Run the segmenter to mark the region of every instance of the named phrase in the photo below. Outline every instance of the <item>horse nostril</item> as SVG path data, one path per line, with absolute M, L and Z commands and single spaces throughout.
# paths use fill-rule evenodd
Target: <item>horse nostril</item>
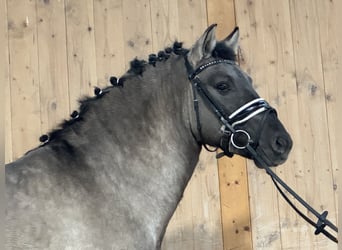
M 284 153 L 288 151 L 289 147 L 289 143 L 290 144 L 286 138 L 282 137 L 277 137 L 274 143 L 273 148 L 276 152 L 280 153 Z

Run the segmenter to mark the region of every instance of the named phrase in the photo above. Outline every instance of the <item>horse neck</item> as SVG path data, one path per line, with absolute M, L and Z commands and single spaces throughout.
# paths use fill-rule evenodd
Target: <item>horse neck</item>
M 188 81 L 183 59 L 177 56 L 173 56 L 165 62 L 157 63 L 156 67 L 148 66 L 141 76 L 128 77 L 123 88 L 113 89 L 99 100 L 89 104 L 88 110 L 78 128 L 72 128 L 70 144 L 76 149 L 76 153 L 83 157 L 82 164 L 86 164 L 96 176 L 97 182 L 110 192 L 115 187 L 115 191 L 122 197 L 130 197 L 129 203 L 133 203 L 131 213 L 137 212 L 139 217 L 145 217 L 149 225 L 157 235 L 162 234 L 182 195 L 187 183 L 191 176 L 198 159 L 200 148 L 191 132 L 189 114 L 192 107 L 189 97 L 191 98 L 191 87 Z
M 156 151 L 160 151 L 160 146 L 170 147 L 176 142 L 177 148 L 172 151 L 182 151 L 189 146 L 199 148 L 190 129 L 190 109 L 193 110 L 192 101 L 191 86 L 187 79 L 187 75 L 184 63 L 184 59 L 180 56 L 173 55 L 171 58 L 164 62 L 157 63 L 156 67 L 149 65 L 146 66 L 146 70 L 140 75 L 128 76 L 123 88 L 112 89 L 107 95 L 89 107 L 89 117 L 85 117 L 92 125 L 86 127 L 86 134 L 93 138 L 100 137 L 109 144 L 120 145 L 122 150 L 115 150 L 115 154 L 130 149 L 130 153 L 142 150 L 152 151 L 156 147 Z M 93 143 L 89 146 L 94 147 Z M 168 155 L 164 152 L 165 157 Z

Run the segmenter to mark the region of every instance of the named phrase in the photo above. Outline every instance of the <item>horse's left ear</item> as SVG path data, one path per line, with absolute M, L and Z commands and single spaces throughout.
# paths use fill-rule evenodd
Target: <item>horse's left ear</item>
M 239 41 L 239 29 L 237 26 L 226 38 L 219 42 L 222 43 L 226 46 L 232 49 L 235 53 L 235 55 L 236 55 L 238 51 Z
M 198 63 L 203 59 L 209 58 L 212 54 L 213 50 L 215 49 L 216 43 L 215 32 L 217 24 L 214 24 L 207 28 L 207 29 L 203 34 L 197 41 L 190 50 L 188 54 L 188 59 L 191 65 L 194 67 L 198 66 Z

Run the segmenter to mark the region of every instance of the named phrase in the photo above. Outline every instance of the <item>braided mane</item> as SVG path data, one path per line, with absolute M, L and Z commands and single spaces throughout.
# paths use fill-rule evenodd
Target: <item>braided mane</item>
M 157 63 L 166 61 L 170 56 L 173 53 L 177 55 L 184 56 L 188 53 L 188 49 L 183 48 L 183 43 L 181 42 L 175 41 L 172 47 L 168 47 L 160 51 L 156 54 L 149 54 L 148 61 L 144 60 L 140 60 L 136 58 L 131 61 L 129 70 L 125 73 L 122 77 L 118 78 L 114 76 L 110 77 L 109 82 L 113 85 L 102 89 L 95 87 L 94 92 L 95 96 L 91 97 L 86 97 L 79 100 L 80 106 L 79 111 L 73 111 L 71 115 L 70 114 L 71 119 L 65 120 L 60 124 L 53 130 L 47 134 L 42 135 L 39 139 L 41 143 L 40 147 L 45 145 L 52 140 L 59 138 L 65 128 L 69 127 L 76 122 L 83 120 L 83 115 L 87 112 L 89 104 L 104 96 L 105 94 L 109 92 L 111 88 L 116 87 L 124 87 L 125 80 L 131 77 L 138 76 L 138 75 L 142 76 L 145 70 L 147 65 L 151 65 L 156 68 Z M 231 60 L 235 60 L 235 53 L 232 49 L 225 46 L 222 43 L 218 42 L 215 49 L 213 53 L 213 58 L 219 58 Z

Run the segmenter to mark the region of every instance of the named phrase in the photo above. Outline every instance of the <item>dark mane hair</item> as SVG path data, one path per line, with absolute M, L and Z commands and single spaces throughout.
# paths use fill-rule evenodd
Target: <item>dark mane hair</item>
M 216 58 L 220 58 L 228 60 L 235 61 L 236 60 L 236 56 L 235 51 L 231 48 L 224 45 L 223 43 L 219 42 L 218 42 L 213 52 L 213 56 Z
M 172 47 L 168 47 L 163 50 L 160 51 L 156 54 L 150 54 L 148 58 L 148 61 L 143 60 L 139 60 L 136 58 L 130 62 L 130 68 L 127 72 L 128 75 L 142 75 L 144 71 L 147 64 L 153 65 L 155 67 L 157 62 L 160 62 L 165 61 L 169 58 L 171 53 L 173 53 L 177 55 L 181 55 L 183 56 L 187 54 L 188 50 L 182 47 L 183 44 L 181 42 L 175 41 Z
M 70 114 L 71 119 L 65 120 L 57 126 L 58 127 L 47 134 L 42 135 L 39 139 L 41 143 L 40 147 L 46 145 L 47 143 L 60 137 L 65 129 L 69 127 L 76 122 L 83 120 L 83 115 L 88 111 L 89 104 L 104 96 L 105 94 L 109 92 L 111 88 L 116 87 L 123 87 L 126 79 L 139 75 L 143 75 L 147 65 L 152 65 L 154 68 L 158 62 L 162 62 L 167 60 L 170 56 L 173 53 L 180 56 L 185 56 L 189 50 L 184 48 L 182 42 L 175 41 L 172 47 L 168 47 L 161 51 L 156 54 L 149 54 L 148 61 L 144 60 L 140 60 L 136 58 L 130 62 L 130 67 L 126 73 L 119 78 L 112 76 L 109 80 L 112 86 L 109 86 L 103 89 L 95 87 L 94 92 L 95 96 L 91 97 L 87 96 L 79 100 L 80 106 L 79 111 L 73 111 L 71 115 Z M 216 47 L 212 55 L 216 58 L 221 58 L 231 60 L 235 60 L 236 58 L 234 51 L 220 43 L 217 43 Z

